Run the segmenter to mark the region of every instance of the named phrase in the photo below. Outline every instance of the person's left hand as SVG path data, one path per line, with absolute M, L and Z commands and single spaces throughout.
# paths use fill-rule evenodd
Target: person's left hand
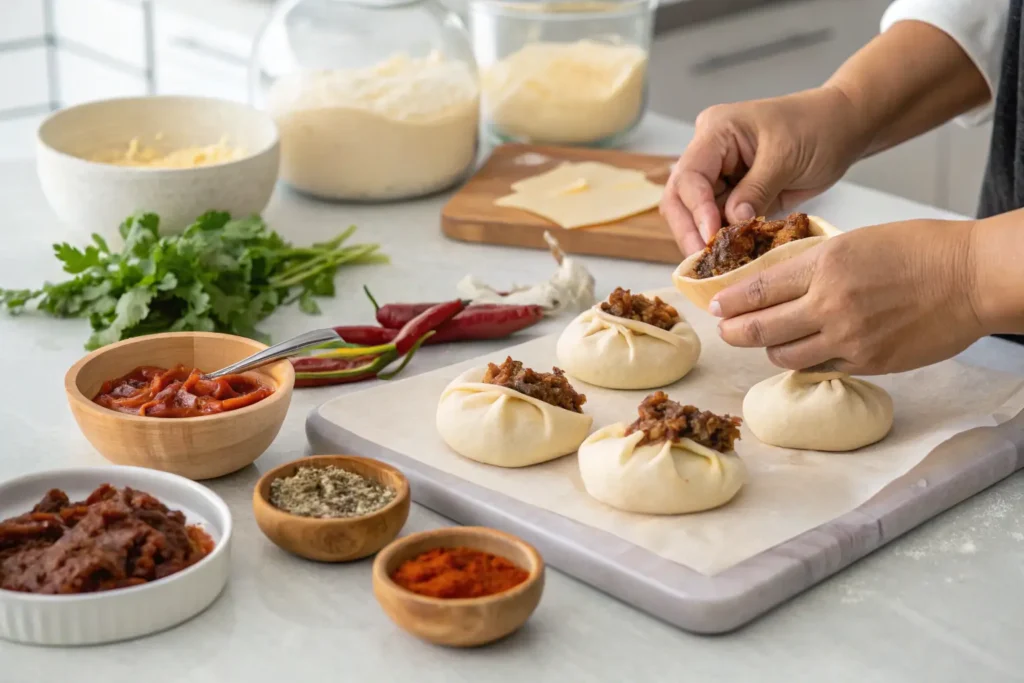
M 723 340 L 737 347 L 766 347 L 770 361 L 786 369 L 833 370 L 851 374 L 870 375 L 906 371 L 952 357 L 986 334 L 976 306 L 971 222 L 920 220 L 869 227 L 836 237 L 719 293 L 712 301 L 710 312 L 723 318 L 718 327 Z

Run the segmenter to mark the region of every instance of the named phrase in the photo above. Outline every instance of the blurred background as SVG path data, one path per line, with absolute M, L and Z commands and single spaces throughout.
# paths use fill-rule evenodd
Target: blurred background
M 0 159 L 33 156 L 36 126 L 53 110 L 82 102 L 118 96 L 153 94 L 194 94 L 248 101 L 248 66 L 253 41 L 274 4 L 268 0 L 0 0 Z M 703 108 L 716 103 L 771 96 L 819 85 L 850 55 L 875 35 L 888 0 L 663 0 L 657 10 L 649 76 L 650 111 L 691 122 Z M 973 214 L 988 146 L 989 128 L 965 129 L 949 124 L 925 136 L 858 164 L 847 178 L 854 182 L 965 214 Z M 464 15 L 467 0 L 445 0 L 451 10 Z

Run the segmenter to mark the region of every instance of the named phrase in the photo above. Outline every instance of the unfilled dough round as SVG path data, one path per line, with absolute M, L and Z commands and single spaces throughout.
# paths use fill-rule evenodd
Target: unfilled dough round
M 587 492 L 596 499 L 619 510 L 649 514 L 679 514 L 703 511 L 724 505 L 734 497 L 746 481 L 746 467 L 736 452 L 722 454 L 687 439 L 674 444 L 668 441 L 636 447 L 643 438 L 643 432 L 635 432 L 627 436 L 625 423 L 619 423 L 597 430 L 579 447 L 578 460 L 582 481 Z
M 487 464 L 503 467 L 523 467 L 543 462 L 575 452 L 590 431 L 593 417 L 557 407 L 508 388 L 481 382 L 487 368 L 477 368 L 465 372 L 448 385 L 441 395 L 436 414 L 436 426 L 441 437 L 453 450 L 465 457 Z
M 887 435 L 893 425 L 893 404 L 888 392 L 871 383 L 842 373 L 813 373 L 789 371 L 762 381 L 749 390 L 743 401 L 743 419 L 754 435 L 764 443 L 785 448 L 838 452 L 854 450 L 877 442 Z
M 692 327 L 683 319 L 667 331 L 653 325 L 612 315 L 602 311 L 598 305 L 578 315 L 562 333 L 557 343 L 556 352 L 561 367 L 571 376 L 593 385 L 606 388 L 628 390 L 657 388 L 671 384 L 686 375 L 695 366 L 701 351 L 701 342 Z

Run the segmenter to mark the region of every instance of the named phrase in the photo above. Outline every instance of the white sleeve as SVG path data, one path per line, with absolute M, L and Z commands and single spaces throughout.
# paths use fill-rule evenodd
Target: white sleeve
M 916 20 L 930 24 L 943 31 L 956 41 L 983 74 L 992 95 L 987 103 L 958 117 L 955 121 L 965 126 L 976 126 L 991 120 L 1001 74 L 1002 53 L 1009 11 L 1009 0 L 894 0 L 881 18 L 881 28 L 883 32 L 899 21 Z

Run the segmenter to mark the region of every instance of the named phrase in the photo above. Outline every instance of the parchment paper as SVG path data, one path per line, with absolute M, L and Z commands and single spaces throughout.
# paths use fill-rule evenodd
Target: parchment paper
M 782 449 L 761 444 L 745 426 L 736 449 L 749 468 L 749 481 L 739 495 L 725 507 L 697 514 L 659 517 L 620 512 L 589 497 L 580 480 L 575 455 L 528 468 L 508 469 L 479 464 L 453 453 L 437 434 L 434 421 L 437 401 L 445 385 L 465 369 L 503 360 L 507 354 L 537 370 L 548 370 L 556 364 L 556 334 L 453 366 L 336 399 L 322 407 L 321 415 L 356 435 L 468 481 L 607 532 L 703 574 L 712 575 L 855 509 L 922 461 L 934 448 L 955 434 L 979 426 L 992 426 L 1013 416 L 1024 404 L 1024 378 L 949 361 L 908 373 L 868 379 L 885 388 L 894 397 L 895 421 L 892 432 L 880 443 L 852 453 L 834 454 Z M 696 369 L 677 383 L 664 389 L 673 399 L 719 413 L 741 415 L 742 399 L 749 386 L 781 371 L 769 363 L 763 351 L 729 347 L 717 336 L 717 320 L 691 305 L 672 289 L 655 293 L 678 308 L 693 326 L 704 344 Z M 636 406 L 651 391 L 617 391 L 598 388 L 573 378 L 573 385 L 588 396 L 584 410 L 594 416 L 594 430 L 611 423 L 636 419 Z

